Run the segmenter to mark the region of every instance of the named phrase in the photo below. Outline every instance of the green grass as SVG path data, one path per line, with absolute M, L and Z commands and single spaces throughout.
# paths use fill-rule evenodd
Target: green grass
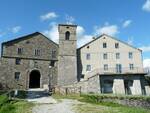
M 80 95 L 82 96 L 76 95 L 64 95 L 54 94 L 53 96 L 54 98 L 59 100 L 62 99 L 74 99 L 78 100 L 83 103 L 76 105 L 74 105 L 75 112 L 76 110 L 77 112 L 75 113 L 150 113 L 150 110 L 142 108 L 132 107 L 124 106 L 116 103 L 110 102 L 100 102 L 97 98 L 98 95 L 93 96 L 85 95 Z M 121 96 L 117 97 L 116 95 L 112 96 L 114 95 L 108 96 L 110 95 L 99 95 L 100 97 L 98 98 L 118 98 L 122 99 L 125 98 L 136 99 L 140 99 L 143 97 L 135 96 L 137 97 L 132 96 L 128 97 L 124 96 L 125 97 Z M 148 97 L 144 97 L 144 100 L 150 99 Z
M 31 109 L 33 105 L 34 104 L 25 101 L 19 100 L 9 100 L 7 96 L 5 95 L 0 95 L 0 113 L 32 113 Z
M 99 104 L 91 104 L 87 103 L 85 104 L 80 104 L 76 106 L 75 107 L 75 111 L 76 109 L 77 113 L 150 113 L 150 110 L 145 109 L 141 108 L 128 107 L 124 106 L 120 106 L 116 107 L 118 106 L 113 107 L 107 106 L 108 105 L 102 103 L 98 105 Z

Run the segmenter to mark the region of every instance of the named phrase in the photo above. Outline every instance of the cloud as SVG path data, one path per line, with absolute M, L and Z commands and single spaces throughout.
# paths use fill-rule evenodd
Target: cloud
M 139 48 L 144 52 L 150 52 L 150 45 L 148 46 L 143 46 Z
M 129 45 L 133 45 L 134 38 L 132 37 L 128 38 L 127 44 L 128 43 Z
M 55 12 L 50 12 L 41 16 L 40 15 L 40 19 L 43 21 L 48 20 L 55 18 L 59 17 L 58 16 Z
M 21 30 L 21 26 L 16 26 L 12 28 L 11 29 L 12 33 L 14 33 L 14 34 L 19 32 Z
M 123 24 L 123 28 L 125 28 L 129 26 L 132 22 L 131 20 L 126 20 Z
M 88 42 L 92 40 L 92 35 L 89 35 L 85 34 L 85 30 L 82 26 L 78 26 L 77 29 L 77 39 L 78 37 L 77 42 L 77 46 L 80 47 Z
M 58 27 L 57 23 L 53 22 L 50 24 L 50 25 L 49 29 L 44 31 L 43 30 L 43 34 L 50 38 L 51 40 L 57 43 L 58 43 L 59 36 L 58 31 Z
M 146 1 L 143 6 L 142 9 L 145 11 L 150 12 L 150 0 L 146 0 Z
M 96 25 L 95 30 L 95 34 L 107 34 L 113 36 L 117 34 L 118 32 L 119 34 L 118 27 L 117 25 L 109 25 L 108 23 L 106 24 L 102 27 L 97 27 Z
M 65 20 L 66 18 L 66 23 L 69 24 L 73 24 L 75 22 L 75 18 L 72 16 L 66 15 Z
M 92 35 L 82 35 L 82 37 L 78 38 L 77 42 L 77 46 L 80 47 L 89 42 L 92 40 Z
M 143 63 L 144 68 L 149 67 L 150 67 L 150 59 L 145 59 L 144 58 Z

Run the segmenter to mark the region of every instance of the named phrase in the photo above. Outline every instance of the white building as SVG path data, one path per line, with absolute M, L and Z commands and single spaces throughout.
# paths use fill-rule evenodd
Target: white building
M 147 73 L 144 73 L 143 67 L 142 52 L 141 50 L 130 45 L 110 36 L 104 34 L 79 48 L 78 51 L 78 77 L 80 80 L 84 78 L 84 80 L 91 79 L 96 75 L 100 77 L 97 78 L 99 82 L 95 81 L 96 82 L 92 84 L 94 84 L 98 83 L 97 87 L 100 87 L 98 88 L 93 88 L 93 86 L 91 91 L 88 92 L 112 93 L 127 94 L 138 94 L 136 95 L 144 94 L 148 94 L 150 89 L 148 84 L 144 76 Z

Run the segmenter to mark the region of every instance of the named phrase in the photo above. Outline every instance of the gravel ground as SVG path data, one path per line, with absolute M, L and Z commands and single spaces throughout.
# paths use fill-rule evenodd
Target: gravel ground
M 73 109 L 74 109 L 74 105 L 78 105 L 79 102 L 80 104 L 80 102 L 76 100 L 65 99 L 59 100 L 61 101 L 56 101 L 53 97 L 49 96 L 47 92 L 45 90 L 41 89 L 30 89 L 28 92 L 27 97 L 28 95 L 27 100 L 27 101 L 35 103 L 35 105 L 32 110 L 33 113 L 75 113 Z
M 60 100 L 62 101 L 52 104 L 39 104 L 37 105 L 32 109 L 33 113 L 75 113 L 73 107 L 74 105 L 79 103 L 79 102 L 75 100 L 65 99 Z

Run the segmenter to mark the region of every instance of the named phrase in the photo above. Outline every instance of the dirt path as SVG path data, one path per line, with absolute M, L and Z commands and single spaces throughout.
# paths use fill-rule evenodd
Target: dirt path
M 45 90 L 41 89 L 30 89 L 28 92 L 27 97 L 27 101 L 35 103 L 35 105 L 32 110 L 33 113 L 75 113 L 73 107 L 74 109 L 74 105 L 78 105 L 79 102 L 80 104 L 80 102 L 76 100 L 65 99 L 59 100 L 61 101 L 56 101 L 53 97 L 49 96 L 47 92 Z
M 77 100 L 64 99 L 59 102 L 52 104 L 39 104 L 37 105 L 32 109 L 33 113 L 75 113 L 74 106 L 75 105 L 79 103 Z

